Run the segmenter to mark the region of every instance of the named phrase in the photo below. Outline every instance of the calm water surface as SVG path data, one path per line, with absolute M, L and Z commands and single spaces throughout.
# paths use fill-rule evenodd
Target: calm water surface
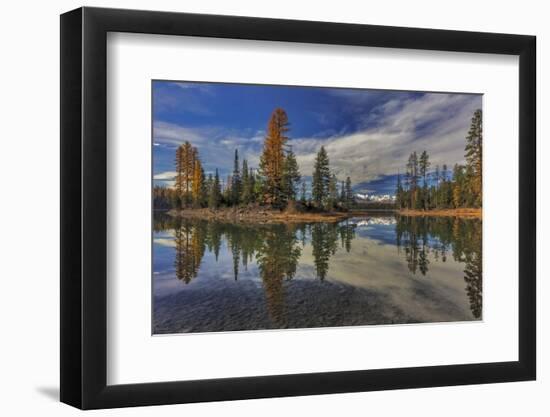
M 266 329 L 460 321 L 480 320 L 482 316 L 481 220 L 445 217 L 410 217 L 376 214 L 346 220 L 338 223 L 264 224 L 235 224 L 204 220 L 176 219 L 162 213 L 155 213 L 153 247 L 153 290 L 154 294 L 153 329 L 154 334 Z

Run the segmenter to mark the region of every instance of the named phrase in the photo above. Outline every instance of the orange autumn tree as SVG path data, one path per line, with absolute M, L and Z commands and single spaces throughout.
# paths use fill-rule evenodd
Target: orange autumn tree
M 189 193 L 190 191 L 193 172 L 193 161 L 195 153 L 190 143 L 187 140 L 185 143 L 179 146 L 176 152 L 176 170 L 175 187 L 182 201 L 187 202 L 189 198 Z
M 176 174 L 174 187 L 180 202 L 187 206 L 191 201 L 200 202 L 203 189 L 204 177 L 202 168 L 198 154 L 198 150 L 187 141 L 184 144 L 180 145 L 176 151 Z
M 193 201 L 195 205 L 200 206 L 203 202 L 204 198 L 203 185 L 204 180 L 203 175 L 203 171 L 201 163 L 198 157 L 198 151 L 195 156 L 196 158 L 193 163 L 194 167 L 192 181 L 192 193 Z
M 175 160 L 176 170 L 175 182 L 174 187 L 176 191 L 178 198 L 182 197 L 185 189 L 184 178 L 183 172 L 185 163 L 184 149 L 183 145 L 177 147 Z
M 284 201 L 282 178 L 285 158 L 285 145 L 289 138 L 286 134 L 289 130 L 289 123 L 287 113 L 281 108 L 276 108 L 273 112 L 269 121 L 262 154 L 260 160 L 260 173 L 263 179 L 262 196 L 263 202 L 276 206 L 281 206 Z

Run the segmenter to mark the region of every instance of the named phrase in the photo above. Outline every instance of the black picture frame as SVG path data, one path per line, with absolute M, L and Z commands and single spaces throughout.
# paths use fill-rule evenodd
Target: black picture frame
M 349 24 L 145 11 L 93 8 L 84 7 L 61 15 L 61 357 L 61 401 L 82 409 L 88 409 L 336 393 L 534 380 L 536 375 L 536 38 L 531 36 Z M 121 32 L 344 45 L 516 55 L 519 59 L 519 354 L 519 361 L 488 363 L 264 376 L 107 386 L 107 284 L 107 122 L 106 99 L 107 94 L 106 51 L 108 32 Z

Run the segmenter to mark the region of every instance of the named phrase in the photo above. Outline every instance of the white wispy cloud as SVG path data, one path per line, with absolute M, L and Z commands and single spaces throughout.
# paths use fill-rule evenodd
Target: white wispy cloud
M 448 94 L 402 95 L 396 100 L 390 92 L 384 92 L 384 99 L 380 100 L 380 92 L 377 98 L 381 104 L 362 114 L 359 109 L 356 115 L 362 128 L 352 133 L 339 132 L 328 135 L 294 138 L 290 142 L 297 157 L 300 171 L 303 176 L 311 175 L 316 154 L 321 146 L 325 146 L 329 156 L 331 167 L 340 181 L 349 175 L 355 184 L 371 181 L 384 175 L 391 175 L 403 170 L 409 154 L 414 151 L 421 152 L 425 150 L 429 153 L 432 166 L 446 164 L 451 166 L 455 163 L 463 162 L 465 139 L 473 112 L 481 106 L 481 95 Z M 233 151 L 238 148 L 241 161 L 246 157 L 250 167 L 258 167 L 265 134 L 263 130 L 241 130 L 229 129 L 219 126 L 187 127 L 171 123 L 156 121 L 153 126 L 154 143 L 174 149 L 187 140 L 198 148 L 205 170 L 212 173 L 217 167 L 224 176 L 233 169 Z M 356 110 L 361 108 L 360 101 L 376 99 L 353 91 L 342 90 L 335 93 L 347 97 L 350 106 L 357 104 Z M 168 181 L 175 173 L 168 171 L 157 174 L 156 179 Z
M 153 139 L 155 144 L 162 145 L 168 145 L 176 147 L 187 141 L 197 144 L 202 142 L 208 138 L 214 132 L 213 129 L 205 128 L 190 128 L 171 123 L 159 121 L 155 121 L 153 125 Z
M 429 153 L 432 165 L 445 163 L 449 165 L 464 161 L 464 151 L 465 139 L 473 112 L 481 106 L 481 96 L 440 94 L 428 94 L 418 98 L 414 98 L 398 101 L 389 100 L 364 116 L 372 127 L 352 134 L 338 135 L 323 139 L 315 138 L 303 138 L 292 140 L 300 168 L 303 173 L 313 172 L 313 165 L 316 153 L 321 145 L 325 146 L 334 172 L 340 179 L 350 175 L 354 183 L 372 180 L 382 175 L 395 174 L 399 168 L 403 170 L 408 155 L 414 151 L 421 152 L 425 150 Z
M 153 176 L 153 179 L 158 180 L 174 180 L 177 174 L 175 171 L 167 171 L 165 172 L 158 173 Z
M 206 93 L 210 95 L 214 95 L 214 90 L 211 86 L 211 85 L 205 83 L 189 82 L 173 82 L 172 84 L 184 90 L 193 90 L 198 91 L 202 93 Z
M 247 130 L 239 131 L 213 126 L 209 127 L 191 128 L 172 123 L 156 121 L 153 126 L 153 142 L 175 149 L 187 140 L 198 149 L 204 167 L 207 172 L 213 172 L 216 167 L 223 173 L 229 173 L 233 168 L 233 157 L 235 149 L 238 149 L 240 160 L 246 158 L 250 167 L 257 167 L 265 135 L 264 131 Z

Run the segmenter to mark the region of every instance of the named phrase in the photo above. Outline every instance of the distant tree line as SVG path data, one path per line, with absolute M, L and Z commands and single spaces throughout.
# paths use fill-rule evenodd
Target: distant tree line
M 416 151 L 411 153 L 408 159 L 404 177 L 397 173 L 396 204 L 399 209 L 418 209 L 422 210 L 456 208 L 480 208 L 482 204 L 482 110 L 476 110 L 473 115 L 470 128 L 466 138 L 465 155 L 466 165 L 455 164 L 450 176 L 447 165 L 436 166 L 434 171 L 429 171 L 431 165 L 428 153 L 424 150 L 419 156 Z
M 281 209 L 286 208 L 290 203 L 323 210 L 348 209 L 353 205 L 354 200 L 350 176 L 340 182 L 330 168 L 328 155 L 325 148 L 321 147 L 316 156 L 312 176 L 311 189 L 308 194 L 308 184 L 302 178 L 295 155 L 289 142 L 289 123 L 287 113 L 282 109 L 277 107 L 272 113 L 268 125 L 258 169 L 249 168 L 246 158 L 240 163 L 238 150 L 235 148 L 233 170 L 225 181 L 221 179 L 218 170 L 206 177 L 197 149 L 187 141 L 177 148 L 175 160 L 176 174 L 174 188 L 156 186 L 153 190 L 153 204 L 156 209 L 209 208 L 216 209 L 220 207 L 244 206 L 255 203 Z

